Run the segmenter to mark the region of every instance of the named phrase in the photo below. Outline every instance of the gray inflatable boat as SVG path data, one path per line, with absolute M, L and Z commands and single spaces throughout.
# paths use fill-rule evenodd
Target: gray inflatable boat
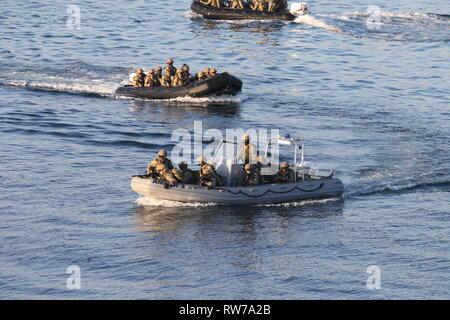
M 241 186 L 244 176 L 242 161 L 237 157 L 230 159 L 222 157 L 226 141 L 221 142 L 215 150 L 215 154 L 208 162 L 214 165 L 218 174 L 223 178 L 224 186 L 210 188 L 192 184 L 179 184 L 175 186 L 170 186 L 164 181 L 144 175 L 132 176 L 131 187 L 139 195 L 160 199 L 183 202 L 200 203 L 212 203 L 228 205 L 246 205 L 279 203 L 326 198 L 336 198 L 342 196 L 344 189 L 343 183 L 338 179 L 333 177 L 333 170 L 321 168 L 317 165 L 312 165 L 304 162 L 304 143 L 299 143 L 299 139 L 294 139 L 289 136 L 269 140 L 263 157 L 265 164 L 260 171 L 265 183 L 257 186 Z M 294 162 L 291 166 L 295 173 L 296 182 L 288 183 L 274 183 L 273 178 L 279 167 L 278 154 L 279 144 L 294 146 Z M 301 161 L 297 163 L 297 150 L 301 150 Z

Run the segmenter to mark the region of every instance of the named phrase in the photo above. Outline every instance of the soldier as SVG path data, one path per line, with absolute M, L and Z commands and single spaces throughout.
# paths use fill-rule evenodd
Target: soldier
M 250 164 L 246 164 L 244 168 L 245 173 L 244 180 L 244 186 L 251 186 L 258 185 L 262 184 L 262 181 L 260 173 Z
M 146 75 L 143 73 L 143 69 L 142 68 L 138 68 L 137 70 L 136 68 L 136 75 L 133 77 L 132 82 L 133 86 L 136 87 L 143 87 L 145 82 Z
M 232 0 L 231 4 L 231 8 L 235 9 L 239 9 L 240 10 L 244 9 L 244 5 L 243 0 Z
M 217 75 L 217 70 L 213 68 L 211 69 L 210 70 L 210 74 L 209 72 L 210 77 L 213 77 Z
M 167 59 L 166 62 L 167 62 L 166 69 L 168 68 L 170 71 L 171 76 L 175 76 L 177 69 L 173 66 L 174 60 L 172 59 Z
M 155 166 L 156 176 L 156 177 L 169 183 L 169 185 L 176 185 L 178 181 L 177 180 L 174 176 L 168 169 L 164 164 L 159 163 Z
M 195 81 L 193 76 L 189 73 L 190 69 L 188 65 L 184 64 L 182 68 L 184 72 L 184 78 L 186 83 L 190 83 Z
M 252 163 L 256 163 L 257 151 L 256 147 L 255 145 L 250 143 L 250 136 L 246 133 L 242 138 L 243 142 L 237 155 L 237 160 L 241 160 L 245 164 Z
M 199 0 L 199 2 L 203 4 L 208 5 L 219 8 L 220 6 L 220 0 Z
M 166 67 L 164 75 L 161 77 L 160 82 L 161 86 L 167 87 L 171 87 L 171 77 L 170 70 L 167 68 Z
M 266 0 L 255 0 L 253 6 L 251 8 L 252 10 L 257 11 L 265 11 L 266 9 Z
M 167 151 L 162 149 L 158 153 L 158 158 L 155 159 L 150 162 L 147 168 L 147 174 L 150 175 L 155 176 L 153 175 L 157 174 L 156 167 L 159 163 L 165 166 L 167 170 L 171 171 L 174 168 L 171 162 L 167 157 Z
M 199 72 L 196 77 L 198 82 L 199 81 L 207 80 L 209 78 L 203 73 L 205 72 Z
M 200 179 L 200 185 L 202 186 L 206 186 L 210 188 L 215 187 L 220 185 L 219 181 L 216 174 L 214 174 L 214 171 L 210 168 L 205 168 L 207 169 L 203 170 L 203 174 Z
M 182 177 L 182 178 L 181 182 L 185 184 L 193 184 L 195 183 L 194 174 L 188 167 L 187 163 L 183 161 L 184 162 L 179 163 L 179 167 L 181 171 Z
M 162 70 L 161 66 L 157 66 L 155 69 L 155 78 L 159 81 L 161 79 L 162 75 Z
M 159 80 L 156 79 L 154 74 L 154 70 L 153 69 L 149 69 L 146 77 L 145 80 L 144 86 L 147 87 L 151 87 L 158 86 L 159 84 Z
M 205 78 L 206 76 L 208 80 L 210 77 L 210 68 L 205 68 L 203 71 L 203 72 L 205 76 Z
M 176 72 L 175 77 L 174 75 L 171 79 L 171 83 L 173 87 L 178 86 L 182 86 L 185 84 L 184 77 L 183 73 L 184 73 L 182 69 L 178 69 Z
M 280 170 L 278 172 L 275 177 L 276 182 L 281 183 L 288 183 L 295 182 L 295 174 L 293 170 L 289 168 L 289 164 L 287 162 L 283 162 L 282 161 Z
M 201 156 L 197 158 L 200 168 L 199 170 L 200 182 L 201 183 L 203 176 L 207 175 L 207 172 L 212 172 L 211 175 L 213 175 L 216 181 L 217 181 L 217 185 L 222 185 L 222 179 L 217 173 L 215 169 L 212 165 L 206 163 L 206 159 L 202 156 Z

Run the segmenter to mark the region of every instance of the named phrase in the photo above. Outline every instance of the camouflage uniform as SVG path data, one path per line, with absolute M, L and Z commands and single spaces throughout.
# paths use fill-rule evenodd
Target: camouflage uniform
M 269 0 L 269 4 L 268 11 L 271 12 L 275 12 L 279 10 L 280 8 L 281 1 L 279 0 Z
M 200 181 L 200 185 L 210 187 L 210 188 L 215 187 L 220 185 L 219 181 L 215 175 L 212 174 L 208 174 L 201 177 Z
M 165 73 L 161 78 L 160 81 L 160 85 L 166 87 L 170 87 L 171 85 L 171 79 L 170 74 Z
M 265 11 L 266 9 L 266 0 L 255 0 L 253 5 L 252 10 L 257 11 Z
M 215 168 L 211 165 L 206 163 L 202 163 L 199 171 L 200 179 L 200 184 L 203 185 L 203 180 L 210 181 L 214 181 L 214 186 L 222 185 L 223 184 L 222 179 L 216 172 Z
M 167 68 L 170 72 L 170 75 L 173 76 L 175 76 L 177 70 L 173 65 L 169 64 L 167 64 L 165 68 L 165 71 Z
M 177 71 L 176 75 L 171 78 L 171 82 L 173 87 L 178 86 L 182 86 L 186 84 L 184 77 L 182 72 L 178 71 Z
M 143 87 L 145 83 L 145 81 L 146 75 L 143 73 L 139 74 L 136 74 L 133 78 L 133 86 L 136 87 Z
M 220 5 L 220 0 L 205 0 L 207 1 L 203 0 L 204 1 L 200 0 L 201 3 L 207 5 L 213 6 L 214 7 L 218 7 L 219 9 Z
M 170 172 L 166 166 L 162 164 L 158 164 L 155 168 L 156 169 L 157 177 L 158 178 L 167 182 L 171 185 L 175 185 L 179 182 L 177 180 L 171 171 Z
M 249 172 L 245 172 L 244 181 L 244 186 L 251 186 L 258 185 L 262 184 L 262 179 L 260 174 L 257 169 L 253 169 Z
M 144 86 L 147 87 L 152 87 L 157 86 L 159 85 L 159 81 L 155 78 L 154 74 L 152 74 L 148 73 L 146 79 L 145 77 L 145 81 Z
M 164 165 L 167 170 L 173 170 L 174 168 L 170 160 L 167 158 L 165 158 L 159 157 L 151 161 L 147 167 L 147 174 L 152 175 L 158 174 L 156 169 L 157 165 L 161 164 Z
M 240 9 L 240 10 L 244 9 L 244 4 L 242 0 L 232 0 L 231 7 L 231 8 L 236 9 Z
M 279 170 L 275 177 L 277 182 L 282 183 L 288 183 L 295 182 L 295 174 L 293 170 L 289 168 L 283 168 Z

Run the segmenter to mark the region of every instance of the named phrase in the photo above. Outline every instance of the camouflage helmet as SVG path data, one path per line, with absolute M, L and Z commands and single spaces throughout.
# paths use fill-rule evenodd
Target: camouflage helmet
M 188 65 L 184 64 L 182 67 L 182 69 L 186 72 L 190 70 L 190 67 Z
M 172 65 L 174 62 L 174 60 L 170 58 L 166 60 L 167 64 L 168 64 Z
M 213 74 L 217 73 L 217 70 L 213 68 L 211 70 L 210 68 L 210 73 L 215 73 Z
M 289 168 L 289 164 L 285 161 L 281 163 L 281 168 Z
M 154 72 L 155 71 L 151 68 L 149 69 L 148 70 L 148 74 L 153 74 Z
M 136 71 L 137 74 L 139 74 L 143 73 L 143 69 L 141 68 L 137 68 Z
M 245 134 L 242 136 L 242 140 L 245 141 L 250 141 L 250 135 L 249 134 Z
M 209 74 L 210 72 L 210 68 L 206 68 L 202 71 L 206 74 Z
M 167 155 L 167 151 L 163 149 L 158 152 L 158 156 L 162 157 L 166 157 Z
M 204 75 L 204 72 L 199 72 L 197 76 L 198 76 L 198 78 L 204 77 L 205 73 Z
M 251 170 L 252 169 L 252 165 L 249 163 L 245 165 L 244 168 L 246 170 Z
M 162 71 L 162 67 L 160 66 L 158 66 L 154 69 L 158 72 Z

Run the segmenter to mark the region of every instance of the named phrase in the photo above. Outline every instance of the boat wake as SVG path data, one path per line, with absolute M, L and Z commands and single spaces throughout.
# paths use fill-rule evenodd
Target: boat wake
M 190 203 L 174 201 L 168 200 L 158 199 L 150 197 L 141 197 L 137 199 L 136 198 L 135 203 L 141 206 L 163 207 L 169 208 L 184 207 L 207 207 L 216 206 L 219 204 L 213 203 Z
M 330 25 L 321 20 L 318 19 L 310 15 L 305 15 L 297 17 L 294 21 L 295 23 L 304 24 L 319 28 L 330 31 L 335 32 L 342 32 L 342 30 L 336 27 Z

